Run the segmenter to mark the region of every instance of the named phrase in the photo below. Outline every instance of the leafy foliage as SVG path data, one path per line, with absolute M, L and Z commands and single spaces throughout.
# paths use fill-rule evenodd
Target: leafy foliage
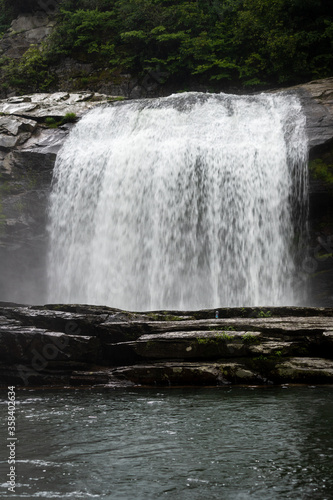
M 40 78 L 48 79 L 47 66 L 58 62 L 67 55 L 81 62 L 90 62 L 98 69 L 103 67 L 116 74 L 127 72 L 142 77 L 147 73 L 160 83 L 174 81 L 186 86 L 189 82 L 208 83 L 220 89 L 227 85 L 258 86 L 290 84 L 315 78 L 326 77 L 333 74 L 333 12 L 327 0 L 62 0 L 57 26 L 38 60 L 29 54 L 30 63 L 34 69 L 28 73 L 28 80 L 34 82 L 33 74 L 40 64 Z M 28 70 L 27 60 L 20 65 Z
M 326 163 L 323 159 L 316 159 L 311 161 L 309 167 L 310 171 L 314 178 L 323 181 L 328 188 L 331 194 L 333 194 L 333 164 Z
M 67 123 L 73 123 L 77 121 L 77 117 L 75 113 L 66 113 L 64 117 L 63 117 L 59 120 L 57 120 L 53 117 L 46 117 L 45 120 L 45 124 L 46 124 L 48 128 L 56 128 Z
M 54 78 L 50 73 L 46 59 L 42 49 L 40 50 L 36 45 L 31 45 L 30 47 L 19 61 L 13 60 L 5 61 L 3 72 L 5 79 L 12 87 L 17 87 L 23 90 L 30 91 L 44 91 L 48 89 L 49 85 L 53 82 Z
M 10 26 L 11 21 L 13 20 L 15 16 L 13 7 L 8 5 L 7 4 L 6 0 L 0 0 L 0 35 L 7 30 Z

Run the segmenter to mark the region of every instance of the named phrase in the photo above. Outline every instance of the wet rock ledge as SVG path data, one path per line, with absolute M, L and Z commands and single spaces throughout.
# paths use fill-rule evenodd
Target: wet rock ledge
M 98 385 L 117 387 L 136 385 L 151 386 L 211 386 L 229 384 L 283 384 L 288 383 L 333 384 L 333 308 L 222 308 L 217 310 L 185 311 L 162 311 L 143 313 L 136 313 L 100 306 L 66 305 L 24 306 L 0 302 L 0 386 L 11 384 L 22 386 L 59 386 Z

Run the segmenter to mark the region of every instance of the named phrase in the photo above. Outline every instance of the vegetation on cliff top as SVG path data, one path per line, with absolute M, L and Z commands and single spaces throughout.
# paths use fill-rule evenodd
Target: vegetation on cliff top
M 1 61 L 9 83 L 22 89 L 43 90 L 55 83 L 49 71 L 49 67 L 57 64 L 66 56 L 82 62 L 91 62 L 96 69 L 108 68 L 114 76 L 125 73 L 143 77 L 148 74 L 160 83 L 175 82 L 184 88 L 191 82 L 203 83 L 214 88 L 223 88 L 230 85 L 258 87 L 291 84 L 333 75 L 333 16 L 330 2 L 325 0 L 61 0 L 58 23 L 48 42 L 40 49 L 32 48 L 25 58 L 18 64 L 8 61 Z M 22 0 L 0 0 L 3 7 L 0 22 L 2 30 L 15 10 L 22 4 Z M 31 10 L 36 2 L 29 0 Z

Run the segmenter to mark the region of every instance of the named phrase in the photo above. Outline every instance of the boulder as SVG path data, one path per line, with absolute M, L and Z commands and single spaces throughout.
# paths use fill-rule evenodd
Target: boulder
M 0 133 L 10 134 L 15 136 L 22 132 L 32 132 L 36 129 L 37 125 L 37 121 L 22 118 L 14 116 L 0 116 Z
M 333 359 L 311 358 L 300 358 L 296 357 L 283 361 L 277 365 L 274 371 L 274 378 L 282 382 L 295 383 L 327 383 L 332 384 L 333 368 Z
M 25 327 L 14 325 L 7 325 L 0 328 L 0 363 L 12 364 L 23 363 L 31 364 L 32 368 L 38 370 L 42 370 L 51 363 L 57 363 L 57 367 L 61 363 L 70 363 L 73 361 L 93 363 L 99 357 L 99 342 L 95 337 L 68 335 L 63 333 L 40 329 L 33 327 Z

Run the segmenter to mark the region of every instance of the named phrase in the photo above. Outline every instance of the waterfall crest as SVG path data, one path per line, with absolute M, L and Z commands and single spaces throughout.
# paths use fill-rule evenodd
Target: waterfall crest
M 300 301 L 294 283 L 301 244 L 305 230 L 307 187 L 307 142 L 305 134 L 305 120 L 298 98 L 282 93 L 273 95 L 241 96 L 218 94 L 185 93 L 164 98 L 132 101 L 95 109 L 84 116 L 72 131 L 57 159 L 49 209 L 49 301 L 108 305 L 129 310 L 192 309 L 228 306 L 259 306 L 294 305 Z

